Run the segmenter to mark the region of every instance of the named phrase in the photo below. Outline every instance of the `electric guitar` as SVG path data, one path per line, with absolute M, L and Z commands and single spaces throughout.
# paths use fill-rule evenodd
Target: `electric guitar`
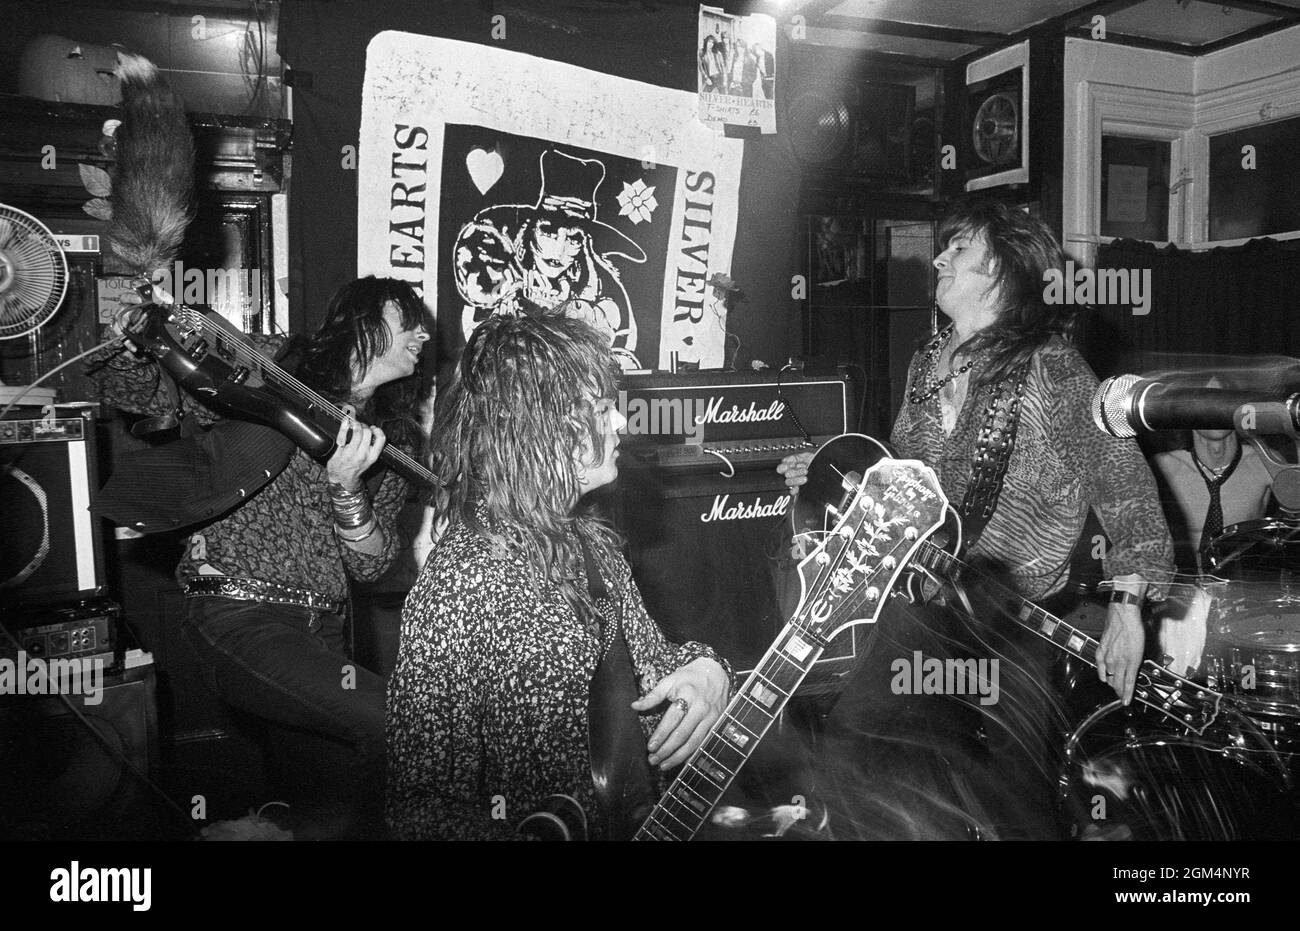
M 839 470 L 830 457 L 822 458 L 827 480 L 835 486 L 834 502 L 826 495 L 807 554 L 798 565 L 801 593 L 794 615 L 740 688 L 634 836 L 633 840 L 687 841 L 695 835 L 833 637 L 851 625 L 874 622 L 899 577 L 920 547 L 942 524 L 949 504 L 932 469 L 915 460 L 893 460 L 881 444 L 873 442 L 877 456 L 858 468 Z
M 311 456 L 323 460 L 333 452 L 339 427 L 348 416 L 343 409 L 302 383 L 261 352 L 244 333 L 213 311 L 182 305 L 144 304 L 145 320 L 139 328 L 125 334 L 200 401 L 235 418 L 261 422 L 279 431 Z M 410 479 L 433 487 L 441 484 L 432 471 L 392 444 L 385 445 L 379 458 Z
M 1094 668 L 1097 664 L 1098 641 L 1006 587 L 995 578 L 963 561 L 934 540 L 947 535 L 955 549 L 960 549 L 960 522 L 954 510 L 942 530 L 934 538 L 920 541 L 897 591 L 916 601 L 925 598 L 921 588 L 942 578 L 955 582 L 976 581 L 982 593 L 995 595 L 1008 615 L 1022 627 Z M 1248 716 L 1247 708 L 1232 698 L 1178 675 L 1152 660 L 1145 660 L 1138 674 L 1133 699 L 1155 713 L 1155 718 L 1176 731 L 1235 752 L 1271 751 L 1271 746 L 1248 747 L 1243 744 L 1243 718 Z M 807 485 L 801 489 L 792 512 L 796 533 L 819 533 L 823 509 L 832 514 L 842 505 L 843 494 L 837 486 L 841 474 L 862 469 L 887 454 L 878 442 L 862 435 L 846 434 L 826 443 L 816 454 L 809 466 Z

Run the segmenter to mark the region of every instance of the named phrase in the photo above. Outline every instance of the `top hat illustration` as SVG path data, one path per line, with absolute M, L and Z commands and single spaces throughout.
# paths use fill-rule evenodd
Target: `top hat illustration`
M 591 234 L 596 253 L 621 255 L 636 262 L 644 262 L 647 258 L 639 245 L 614 227 L 597 219 L 596 196 L 606 173 L 604 164 L 598 160 L 580 158 L 549 148 L 539 156 L 542 184 L 535 210 L 539 213 L 561 214 Z

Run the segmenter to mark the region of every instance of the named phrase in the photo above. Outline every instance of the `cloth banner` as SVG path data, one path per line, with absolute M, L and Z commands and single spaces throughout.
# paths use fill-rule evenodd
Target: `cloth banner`
M 550 308 L 578 298 L 571 311 L 605 330 L 623 369 L 667 368 L 670 357 L 708 369 L 724 365 L 727 310 L 707 281 L 731 269 L 743 143 L 719 136 L 697 119 L 697 96 L 484 45 L 389 31 L 376 35 L 367 50 L 358 169 L 358 272 L 410 280 L 437 313 L 442 355 L 455 357 L 475 326 L 492 314 Z

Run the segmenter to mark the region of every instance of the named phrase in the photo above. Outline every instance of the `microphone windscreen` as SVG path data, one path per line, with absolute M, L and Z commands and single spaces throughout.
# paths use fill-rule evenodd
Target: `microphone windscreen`
M 1101 383 L 1093 399 L 1092 412 L 1094 422 L 1099 430 L 1112 436 L 1123 438 L 1131 438 L 1136 436 L 1136 431 L 1128 416 L 1131 404 L 1132 389 L 1140 379 L 1134 373 L 1110 377 Z

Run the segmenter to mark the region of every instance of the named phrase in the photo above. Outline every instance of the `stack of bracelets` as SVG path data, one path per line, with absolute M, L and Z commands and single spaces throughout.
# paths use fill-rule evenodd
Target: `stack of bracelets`
M 369 497 L 363 485 L 358 491 L 348 491 L 339 483 L 329 482 L 329 491 L 337 535 L 346 542 L 353 544 L 366 540 L 376 531 L 377 524 Z

